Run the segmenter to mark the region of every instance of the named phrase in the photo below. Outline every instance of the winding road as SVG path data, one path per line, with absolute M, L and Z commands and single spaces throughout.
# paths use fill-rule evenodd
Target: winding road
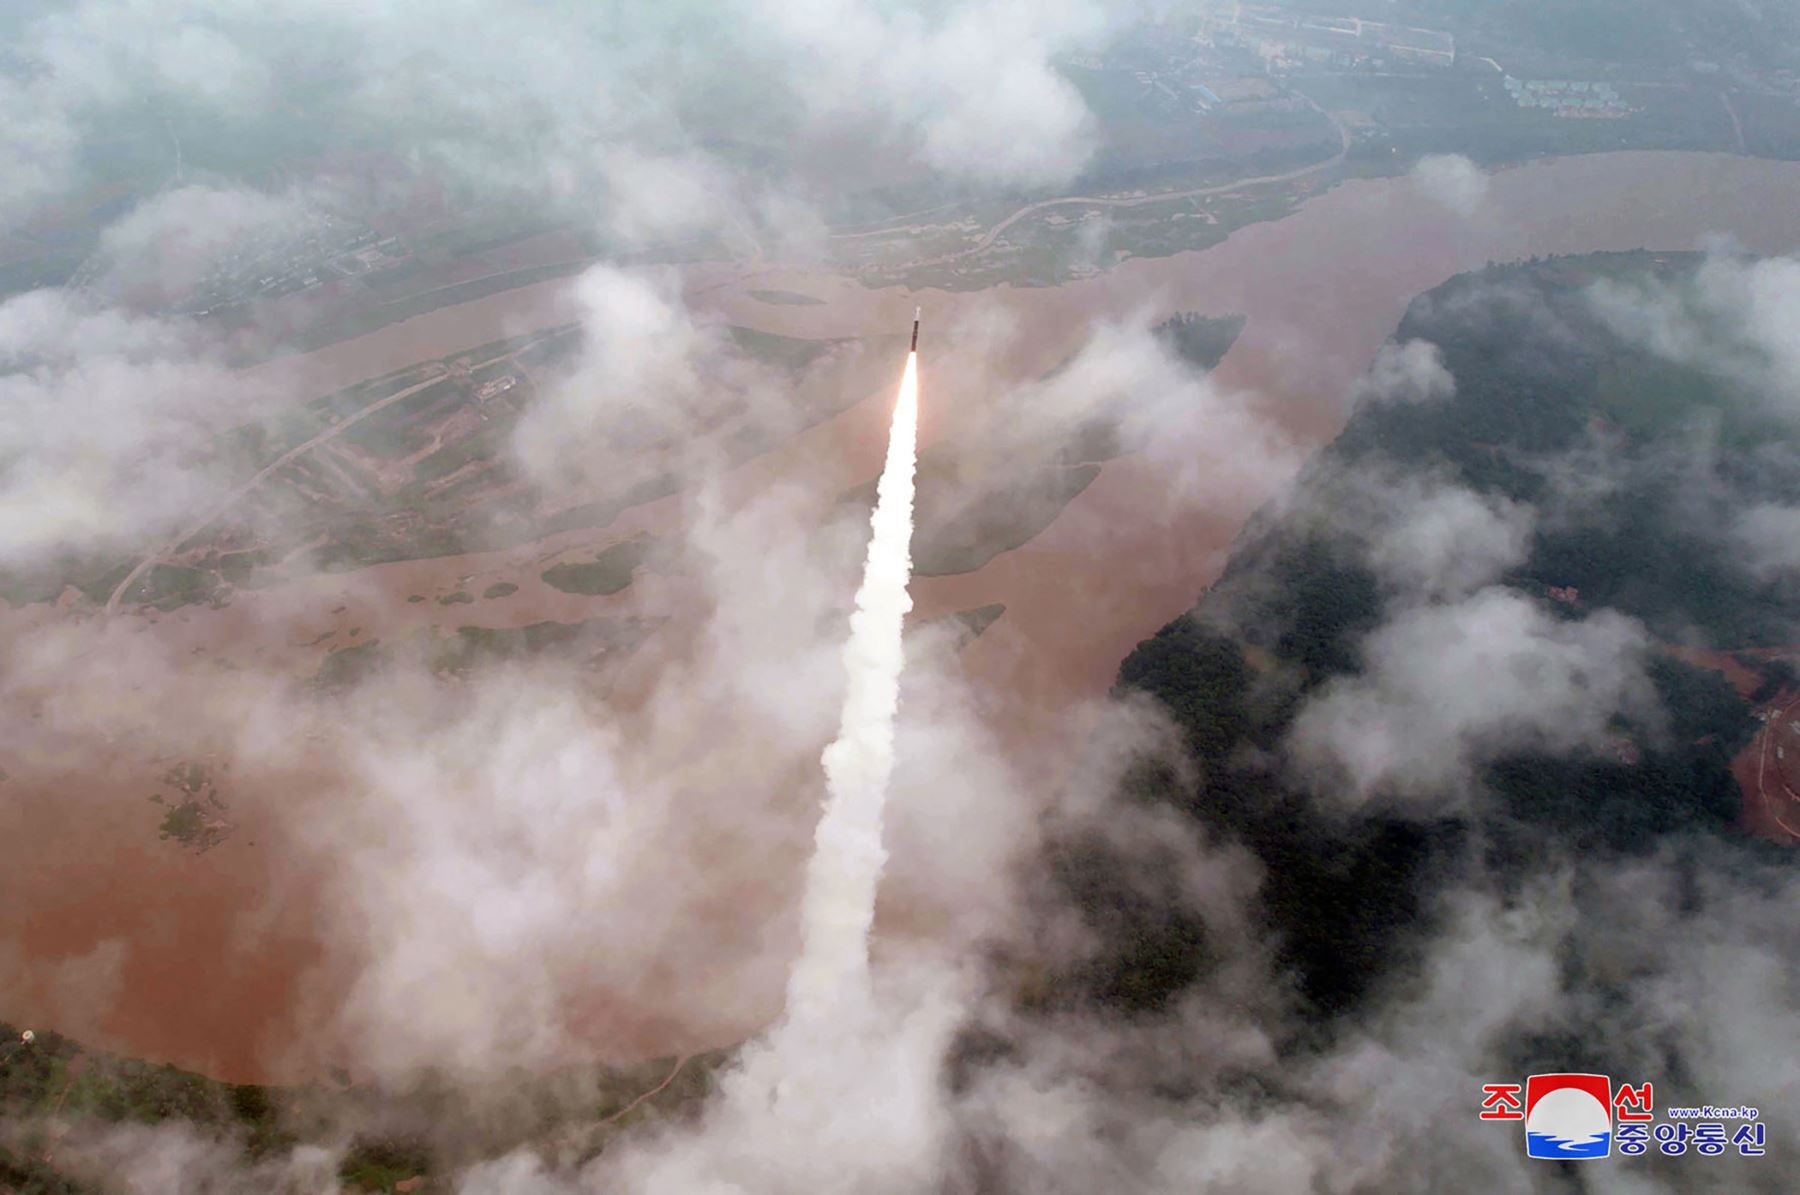
M 1800 842 L 1800 830 L 1793 827 L 1784 819 L 1768 791 L 1765 778 L 1770 747 L 1780 725 L 1800 704 L 1799 697 L 1776 710 L 1772 710 L 1764 727 L 1759 736 L 1760 742 L 1756 777 L 1757 791 L 1766 811 L 1781 830 Z M 1777 767 L 1777 777 L 1790 804 L 1800 802 L 1800 794 L 1795 793 Z
M 381 399 L 334 423 L 310 439 L 288 450 L 232 490 L 201 515 L 196 522 L 185 528 L 142 559 L 120 583 L 109 597 L 105 608 L 108 615 L 116 614 L 124 597 L 144 574 L 241 502 L 270 476 L 350 428 L 383 410 L 445 380 L 450 374 L 445 370 Z M 540 337 L 509 351 L 469 365 L 470 373 L 506 360 L 539 341 Z
M 942 264 L 985 252 L 1011 226 L 1042 210 L 1069 205 L 1129 208 L 1151 204 L 1223 194 L 1251 187 L 1292 182 L 1336 168 L 1346 159 L 1350 144 L 1350 135 L 1336 116 L 1306 97 L 1309 104 L 1332 125 L 1339 139 L 1339 149 L 1331 157 L 1305 167 L 1279 174 L 1242 179 L 1188 190 L 1116 197 L 1064 196 L 1028 204 L 988 229 L 974 245 L 952 253 L 908 263 L 906 269 Z

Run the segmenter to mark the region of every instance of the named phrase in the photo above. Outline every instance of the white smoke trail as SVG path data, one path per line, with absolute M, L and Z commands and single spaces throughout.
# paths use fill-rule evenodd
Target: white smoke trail
M 849 683 L 837 737 L 821 756 L 829 790 L 815 839 L 802 906 L 803 951 L 789 979 L 787 1016 L 790 1024 L 817 1026 L 835 1010 L 861 1010 L 868 1003 L 868 945 L 878 881 L 887 856 L 882 844 L 882 811 L 894 759 L 895 722 L 903 660 L 902 621 L 912 605 L 909 592 L 918 398 L 916 353 L 909 353 L 894 412 L 886 460 L 871 521 L 872 533 L 844 656 Z
M 802 901 L 802 952 L 789 978 L 786 1013 L 762 1039 L 744 1044 L 736 1066 L 721 1071 L 718 1092 L 698 1133 L 643 1136 L 615 1152 L 620 1195 L 704 1192 L 708 1195 L 778 1195 L 800 1190 L 824 1195 L 933 1190 L 951 1129 L 939 1071 L 963 1012 L 949 979 L 924 965 L 900 969 L 879 994 L 870 983 L 869 944 L 877 888 L 886 857 L 882 844 L 883 807 L 893 763 L 910 571 L 918 401 L 916 355 L 909 354 L 895 405 L 885 466 L 879 482 L 867 557 L 844 655 L 848 683 L 838 735 L 822 756 L 828 786 Z

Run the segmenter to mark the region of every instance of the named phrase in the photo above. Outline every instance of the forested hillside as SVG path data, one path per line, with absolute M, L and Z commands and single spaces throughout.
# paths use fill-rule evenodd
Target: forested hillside
M 1347 1012 L 1404 968 L 1431 926 L 1438 892 L 1476 876 L 1505 893 L 1557 861 L 1644 858 L 1702 840 L 1751 858 L 1780 854 L 1734 830 L 1741 798 L 1728 766 L 1756 729 L 1751 706 L 1717 671 L 1682 662 L 1665 648 L 1732 649 L 1788 642 L 1800 605 L 1791 584 L 1748 568 L 1727 529 L 1746 509 L 1800 495 L 1793 432 L 1732 371 L 1675 363 L 1609 323 L 1606 300 L 1644 288 L 1679 296 L 1692 286 L 1698 259 L 1622 255 L 1495 268 L 1458 278 L 1413 303 L 1394 340 L 1435 344 L 1454 391 L 1411 402 L 1369 396 L 1340 439 L 1311 462 L 1295 492 L 1251 521 L 1224 575 L 1189 614 L 1144 643 L 1121 666 L 1117 692 L 1150 695 L 1178 728 L 1194 769 L 1146 759 L 1128 780 L 1128 799 L 1178 808 L 1202 835 L 1248 848 L 1262 870 L 1257 902 L 1305 1007 L 1325 1015 Z M 1604 679 L 1485 643 L 1482 615 L 1529 623 L 1533 644 L 1571 645 L 1604 630 L 1632 638 L 1637 686 L 1577 747 L 1531 720 L 1535 680 L 1604 698 Z M 1114 956 L 1099 969 L 1098 996 L 1138 1007 L 1158 1007 L 1203 969 L 1207 935 L 1167 909 L 1137 908 L 1113 925 Z M 1392 658 L 1404 647 L 1438 642 L 1445 660 L 1474 662 L 1446 680 L 1472 710 L 1459 720 L 1397 691 L 1401 677 L 1434 661 Z M 1464 588 L 1419 579 L 1417 561 L 1451 560 L 1500 525 L 1517 540 Z M 1369 722 L 1329 740 L 1354 761 L 1366 750 L 1373 781 L 1321 765 L 1312 744 L 1327 713 L 1343 713 L 1354 696 Z M 1461 736 L 1458 766 L 1436 777 L 1393 764 L 1436 750 L 1432 735 Z M 1765 655 L 1741 660 L 1777 689 L 1786 667 Z M 1104 851 L 1071 868 L 1078 886 L 1105 869 Z M 1422 626 L 1445 632 L 1436 640 L 1405 637 Z

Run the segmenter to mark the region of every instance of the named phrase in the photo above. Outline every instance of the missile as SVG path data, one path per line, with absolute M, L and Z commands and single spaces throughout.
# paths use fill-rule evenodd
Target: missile
M 915 317 L 912 329 L 911 345 L 910 351 L 916 354 L 917 348 L 920 323 L 922 308 L 916 306 L 915 311 Z

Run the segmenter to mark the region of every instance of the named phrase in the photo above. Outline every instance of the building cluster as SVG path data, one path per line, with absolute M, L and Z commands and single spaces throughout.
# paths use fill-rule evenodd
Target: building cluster
M 1578 81 L 1520 80 L 1508 74 L 1504 81 L 1505 88 L 1520 108 L 1550 111 L 1560 118 L 1617 119 L 1632 115 L 1633 109 L 1623 102 L 1617 90 L 1609 83 L 1593 81 Z
M 507 373 L 482 383 L 476 391 L 474 397 L 479 402 L 485 404 L 512 389 L 517 383 L 516 377 L 511 374 Z
M 372 261 L 392 260 L 398 244 L 391 238 L 383 242 L 377 232 L 360 222 L 321 212 L 293 228 L 274 230 L 243 240 L 214 265 L 179 310 L 185 314 L 204 316 L 227 306 L 257 298 L 275 298 L 307 289 L 334 277 L 368 272 Z
M 1448 68 L 1456 64 L 1455 38 L 1447 32 L 1392 25 L 1350 17 L 1316 17 L 1238 4 L 1221 4 L 1202 17 L 1199 36 L 1206 45 L 1246 48 L 1256 53 L 1272 73 L 1308 69 L 1379 70 L 1394 66 Z

